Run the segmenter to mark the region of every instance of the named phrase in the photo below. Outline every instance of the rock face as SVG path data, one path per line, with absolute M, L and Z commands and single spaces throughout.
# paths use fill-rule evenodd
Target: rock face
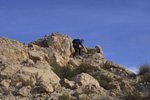
M 67 64 L 69 60 L 69 56 L 71 55 L 73 51 L 72 40 L 69 36 L 59 33 L 52 33 L 52 35 L 48 36 L 47 36 L 44 38 L 40 39 L 36 41 L 31 42 L 31 44 L 33 44 L 43 47 L 49 47 L 49 52 L 52 52 L 47 54 L 50 56 L 46 59 L 48 60 L 52 63 L 50 60 L 51 60 L 55 61 L 53 63 L 55 62 L 62 66 L 66 65 Z M 49 59 L 50 58 L 52 59 Z
M 149 96 L 149 83 L 142 83 L 144 76 L 137 76 L 132 72 L 131 72 L 125 67 L 107 60 L 103 55 L 103 51 L 101 47 L 97 46 L 93 48 L 86 47 L 87 52 L 83 51 L 81 56 L 72 57 L 73 52 L 74 54 L 74 49 L 72 45 L 72 39 L 68 36 L 64 34 L 58 33 L 53 33 L 50 35 L 35 41 L 31 42 L 28 46 L 18 41 L 6 38 L 0 37 L 0 99 L 5 100 L 25 100 L 23 99 L 32 100 L 36 99 L 39 100 L 58 100 L 64 98 L 64 100 L 70 100 L 68 99 L 75 100 L 81 99 L 88 100 L 120 100 L 129 93 L 133 93 L 135 91 L 139 91 L 141 95 L 145 96 Z M 67 77 L 72 78 L 72 80 L 65 79 Z M 93 65 L 89 68 L 88 65 Z M 81 65 L 87 65 L 83 67 Z M 58 78 L 62 76 L 62 79 Z
M 22 43 L 15 40 L 13 40 L 6 38 L 0 37 L 0 45 L 1 43 L 0 48 L 0 56 L 1 54 L 0 59 L 4 60 L 2 61 L 4 62 L 8 62 L 6 63 L 10 62 L 12 64 L 13 62 L 18 63 L 25 61 L 28 57 L 28 53 L 27 49 Z
M 71 80 L 74 81 L 79 85 L 82 86 L 86 87 L 84 86 L 93 86 L 97 88 L 100 88 L 100 86 L 98 82 L 98 81 L 88 74 L 84 73 L 82 73 L 78 75 Z
M 52 70 L 40 69 L 32 67 L 22 67 L 17 74 L 15 74 L 12 78 L 12 83 L 17 83 L 21 81 L 25 82 L 29 80 L 32 80 L 34 82 L 39 82 L 37 81 L 43 82 L 41 81 L 55 83 L 59 83 L 60 79 Z

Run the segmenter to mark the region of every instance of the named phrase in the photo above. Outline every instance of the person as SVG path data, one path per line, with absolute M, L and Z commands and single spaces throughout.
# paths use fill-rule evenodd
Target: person
M 73 42 L 73 46 L 75 50 L 75 54 L 74 52 L 73 57 L 75 56 L 78 50 L 79 50 L 79 54 L 81 57 L 81 47 L 80 46 L 84 47 L 83 44 L 84 40 L 76 39 L 74 39 Z

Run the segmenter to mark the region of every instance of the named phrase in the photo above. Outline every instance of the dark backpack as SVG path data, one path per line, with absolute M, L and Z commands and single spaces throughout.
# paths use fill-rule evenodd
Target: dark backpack
M 79 40 L 80 42 L 80 39 L 75 39 L 71 42 L 74 43 L 78 43 Z

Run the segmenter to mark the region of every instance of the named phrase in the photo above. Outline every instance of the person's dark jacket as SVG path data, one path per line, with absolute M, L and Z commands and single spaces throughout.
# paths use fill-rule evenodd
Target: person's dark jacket
M 80 39 L 74 39 L 73 41 L 73 45 L 78 48 L 79 48 L 79 46 L 80 44 L 83 48 L 83 46 Z

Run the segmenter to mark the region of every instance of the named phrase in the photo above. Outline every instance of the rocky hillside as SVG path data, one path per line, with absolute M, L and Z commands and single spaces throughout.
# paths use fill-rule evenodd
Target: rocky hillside
M 72 55 L 74 51 L 72 40 L 69 36 L 59 33 L 52 33 L 51 35 L 32 42 L 27 45 L 23 44 L 16 40 L 12 40 L 7 38 L 0 37 L 0 100 L 135 100 L 133 99 L 127 99 L 131 96 L 136 96 L 137 98 L 141 97 L 143 99 L 136 99 L 139 100 L 149 100 L 150 90 L 150 83 L 142 83 L 142 76 L 136 76 L 133 72 L 129 71 L 126 67 L 116 64 L 112 61 L 108 61 L 103 55 L 102 47 L 98 46 L 92 48 L 86 47 L 88 52 L 86 53 L 82 50 L 83 56 L 77 56 L 73 58 Z

